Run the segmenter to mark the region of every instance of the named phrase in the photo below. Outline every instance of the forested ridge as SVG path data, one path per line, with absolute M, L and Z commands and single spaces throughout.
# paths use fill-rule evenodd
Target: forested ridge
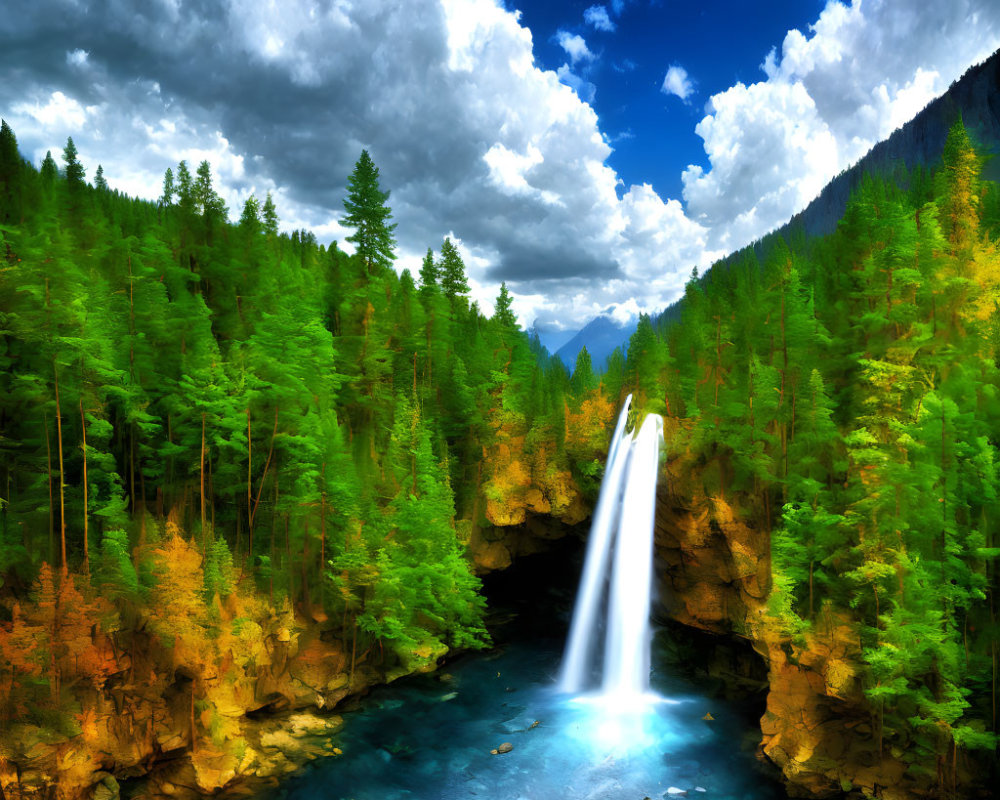
M 99 165 L 91 185 L 71 138 L 58 165 L 50 153 L 37 170 L 20 156 L 14 132 L 4 122 L 0 139 L 0 669 L 0 758 L 21 770 L 32 763 L 36 742 L 102 741 L 93 720 L 113 707 L 115 719 L 145 720 L 149 759 L 160 749 L 154 729 L 182 703 L 190 706 L 182 737 L 192 753 L 242 758 L 235 716 L 262 703 L 300 639 L 326 647 L 309 658 L 338 662 L 345 674 L 333 699 L 378 680 L 430 666 L 450 648 L 476 648 L 488 643 L 480 586 L 466 549 L 496 525 L 519 525 L 533 514 L 580 522 L 595 492 L 613 404 L 583 358 L 574 378 L 517 328 L 505 286 L 489 319 L 472 302 L 459 250 L 448 239 L 426 255 L 418 278 L 396 270 L 389 198 L 366 151 L 356 164 L 344 203 L 356 253 L 320 245 L 308 231 L 281 233 L 273 198 L 248 197 L 237 224 L 231 224 L 207 163 L 168 170 L 156 203 L 111 191 Z
M 767 616 L 752 636 L 777 639 L 793 661 L 835 644 L 858 658 L 826 682 L 833 701 L 848 700 L 857 679 L 871 714 L 872 761 L 902 760 L 913 785 L 949 797 L 985 773 L 968 754 L 996 751 L 998 724 L 997 524 L 1000 423 L 1000 195 L 995 184 L 980 180 L 982 161 L 960 120 L 952 128 L 938 167 L 894 171 L 890 177 L 866 176 L 833 235 L 817 239 L 772 237 L 689 282 L 681 306 L 658 327 L 643 319 L 628 352 L 642 405 L 665 415 L 672 493 L 709 497 L 716 507 L 730 508 L 767 536 L 772 583 Z M 610 369 L 623 369 L 621 353 Z

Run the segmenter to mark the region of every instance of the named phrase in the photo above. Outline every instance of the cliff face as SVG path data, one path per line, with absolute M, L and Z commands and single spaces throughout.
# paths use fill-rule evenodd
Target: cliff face
M 767 664 L 769 687 L 766 712 L 761 720 L 760 754 L 781 768 L 793 796 L 832 797 L 853 789 L 872 797 L 900 800 L 921 795 L 919 787 L 904 776 L 903 753 L 887 753 L 879 758 L 868 707 L 857 674 L 861 654 L 854 627 L 832 614 L 818 620 L 813 633 L 793 638 L 781 633 L 778 620 L 769 613 L 770 568 L 768 536 L 723 501 L 702 496 L 679 496 L 661 488 L 658 498 L 655 539 L 660 596 L 664 614 L 685 625 L 716 634 L 746 638 Z M 680 475 L 670 482 L 676 489 Z
M 201 555 L 171 519 L 165 537 L 144 546 L 170 566 L 170 580 L 156 583 L 148 602 L 133 608 L 134 619 L 120 620 L 109 603 L 97 603 L 78 591 L 88 578 L 68 572 L 61 577 L 56 597 L 34 609 L 15 609 L 16 629 L 28 645 L 20 669 L 27 674 L 33 649 L 46 653 L 41 634 L 77 654 L 72 660 L 60 656 L 64 680 L 59 704 L 44 714 L 29 714 L 35 695 L 17 694 L 15 713 L 0 720 L 0 798 L 112 799 L 118 797 L 119 780 L 142 779 L 146 789 L 135 796 L 196 798 L 240 785 L 276 779 L 321 754 L 337 754 L 332 738 L 340 726 L 340 718 L 327 713 L 348 696 L 409 673 L 432 670 L 448 648 L 422 642 L 407 658 L 388 658 L 378 647 L 356 648 L 338 620 L 326 620 L 319 611 L 294 610 L 288 602 L 276 603 L 238 586 L 224 598 L 204 599 Z M 48 629 L 33 624 L 49 613 Z
M 95 710 L 76 716 L 79 731 L 64 738 L 46 730 L 14 721 L 8 734 L 15 736 L 22 752 L 11 758 L 0 757 L 0 797 L 117 798 L 120 780 L 146 777 L 140 796 L 190 798 L 201 797 L 245 782 L 262 783 L 293 771 L 312 758 L 336 752 L 331 738 L 341 726 L 341 718 L 323 713 L 349 695 L 392 677 L 367 660 L 350 671 L 351 654 L 335 642 L 327 643 L 288 614 L 264 620 L 267 647 L 249 669 L 234 669 L 232 648 L 227 645 L 198 666 L 175 651 L 162 650 L 153 638 L 137 636 L 133 650 L 119 654 L 122 672 L 112 677 L 106 699 L 87 707 Z M 167 663 L 180 664 L 168 670 Z

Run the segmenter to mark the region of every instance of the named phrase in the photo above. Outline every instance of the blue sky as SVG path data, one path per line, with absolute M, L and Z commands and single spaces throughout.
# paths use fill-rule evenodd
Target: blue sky
M 363 147 L 379 167 L 397 224 L 398 268 L 418 269 L 423 254 L 449 236 L 466 259 L 473 298 L 488 312 L 503 280 L 509 286 L 519 320 L 547 331 L 575 330 L 602 311 L 623 320 L 664 307 L 678 297 L 693 266 L 701 268 L 782 224 L 811 201 L 830 179 L 907 121 L 969 68 L 1000 48 L 1000 3 L 995 0 L 811 0 L 757 3 L 587 0 L 514 5 L 508 0 L 267 0 L 242 4 L 219 0 L 114 0 L 88 4 L 72 0 L 6 4 L 0 18 L 0 113 L 14 129 L 24 154 L 38 164 L 48 150 L 58 154 L 71 134 L 91 179 L 100 163 L 110 186 L 148 199 L 158 196 L 165 168 L 209 160 L 220 192 L 236 217 L 249 195 L 273 192 L 284 229 L 309 228 L 322 242 L 343 241 L 350 232 L 340 226 L 347 179 Z
M 556 70 L 568 62 L 576 75 L 594 86 L 591 102 L 614 149 L 608 161 L 626 185 L 649 182 L 661 197 L 682 197 L 681 172 L 690 164 L 708 165 L 702 141 L 693 130 L 705 113 L 705 105 L 711 95 L 740 82 L 750 84 L 762 78 L 761 64 L 771 48 L 779 48 L 789 29 L 807 29 L 826 4 L 815 0 L 772 0 L 754 3 L 711 0 L 692 3 L 662 0 L 539 2 L 507 2 L 507 8 L 520 10 L 522 22 L 532 31 L 536 58 L 545 68 Z M 690 94 L 683 99 L 662 89 L 669 67 L 683 68 L 691 85 Z M 583 38 L 594 58 L 582 58 L 574 65 L 559 41 L 560 31 Z

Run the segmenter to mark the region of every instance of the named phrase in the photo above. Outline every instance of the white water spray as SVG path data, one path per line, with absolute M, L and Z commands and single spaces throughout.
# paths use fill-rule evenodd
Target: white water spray
M 631 401 L 630 394 L 620 414 L 611 443 L 604 477 L 591 529 L 585 564 L 559 682 L 560 691 L 576 693 L 592 687 L 591 676 L 596 665 L 601 620 L 605 622 L 606 632 L 603 659 L 602 694 L 623 700 L 638 699 L 648 693 L 650 664 L 650 638 L 649 612 L 651 598 L 653 525 L 660 442 L 662 438 L 662 419 L 656 414 L 648 414 L 637 436 L 624 432 Z M 605 588 L 610 574 L 610 589 Z

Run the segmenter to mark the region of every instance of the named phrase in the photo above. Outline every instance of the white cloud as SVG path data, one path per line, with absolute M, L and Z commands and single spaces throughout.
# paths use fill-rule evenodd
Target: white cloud
M 490 176 L 494 183 L 503 191 L 508 194 L 530 194 L 532 189 L 525 176 L 530 169 L 542 163 L 544 159 L 541 153 L 535 145 L 529 144 L 526 152 L 522 154 L 514 152 L 500 143 L 495 143 L 486 153 L 483 157 L 490 169 Z
M 591 25 L 597 30 L 607 32 L 614 32 L 616 29 L 616 25 L 610 18 L 608 12 L 607 7 L 603 5 L 595 5 L 587 8 L 584 12 L 584 22 Z
M 71 51 L 67 51 L 66 56 L 67 64 L 78 67 L 86 65 L 89 54 L 87 51 L 80 49 L 75 49 Z
M 30 103 L 23 102 L 14 104 L 12 110 L 17 114 L 26 115 L 46 128 L 56 131 L 60 135 L 68 130 L 68 135 L 73 135 L 77 129 L 81 128 L 86 124 L 88 116 L 94 114 L 96 110 L 94 107 L 85 107 L 74 98 L 69 97 L 61 91 L 53 91 L 45 102 L 37 101 Z
M 661 87 L 662 92 L 669 95 L 674 95 L 678 97 L 682 100 L 686 101 L 693 91 L 693 85 L 686 70 L 682 67 L 678 65 L 672 65 L 667 71 Z
M 0 104 L 27 154 L 56 153 L 72 134 L 90 175 L 100 162 L 111 185 L 146 198 L 159 195 L 164 168 L 209 159 L 219 188 L 235 215 L 250 192 L 273 192 L 285 228 L 311 228 L 323 242 L 348 235 L 340 226 L 345 179 L 362 147 L 379 163 L 398 227 L 400 265 L 418 269 L 421 255 L 450 233 L 466 259 L 473 295 L 488 312 L 503 280 L 507 280 L 520 321 L 575 328 L 610 307 L 622 315 L 655 310 L 678 297 L 690 272 L 784 222 L 834 176 L 1000 43 L 1000 6 L 988 0 L 960 0 L 931 7 L 895 0 L 829 4 L 810 30 L 789 32 L 781 48 L 765 59 L 762 80 L 748 86 L 739 84 L 713 96 L 696 131 L 703 140 L 708 164 L 689 167 L 683 174 L 684 200 L 660 197 L 648 184 L 624 186 L 609 164 L 610 141 L 589 101 L 596 90 L 585 77 L 595 57 L 582 37 L 564 34 L 568 62 L 555 72 L 543 70 L 534 61 L 531 32 L 496 0 L 333 1 L 321 10 L 312 0 L 244 5 L 234 0 L 209 0 L 181 15 L 176 4 L 151 4 L 111 26 L 96 5 L 86 13 L 65 7 L 66 24 L 89 25 L 86 57 L 66 53 L 66 43 L 46 27 L 58 12 L 36 0 L 33 40 L 52 44 L 20 68 L 18 85 L 0 83 Z M 691 100 L 691 79 L 677 66 L 674 81 L 664 79 L 664 90 Z M 151 35 L 167 18 L 172 30 L 169 41 Z M 124 59 L 120 43 L 131 36 L 136 50 Z M 4 67 L 4 35 L 12 35 L 0 23 L 0 67 Z M 622 14 L 622 3 L 594 7 Z M 219 47 L 201 48 L 206 36 Z
M 940 94 L 971 65 L 989 56 L 1000 44 L 1000 5 L 982 0 L 962 0 L 940 4 L 913 4 L 898 0 L 842 3 L 830 0 L 809 31 L 789 30 L 779 53 L 773 49 L 761 65 L 766 79 L 748 86 L 739 84 L 713 96 L 696 131 L 703 138 L 710 169 L 692 165 L 682 174 L 688 214 L 712 229 L 712 245 L 735 248 L 775 227 L 806 206 L 830 179 L 864 155 L 874 144 L 911 119 L 925 104 Z
M 589 103 L 593 102 L 596 92 L 596 88 L 595 84 L 576 74 L 568 64 L 565 63 L 558 68 L 556 73 L 560 82 L 569 87 L 585 102 Z
M 579 35 L 560 30 L 556 36 L 557 41 L 570 58 L 574 65 L 579 61 L 589 61 L 593 59 L 594 55 L 588 48 L 585 40 Z

